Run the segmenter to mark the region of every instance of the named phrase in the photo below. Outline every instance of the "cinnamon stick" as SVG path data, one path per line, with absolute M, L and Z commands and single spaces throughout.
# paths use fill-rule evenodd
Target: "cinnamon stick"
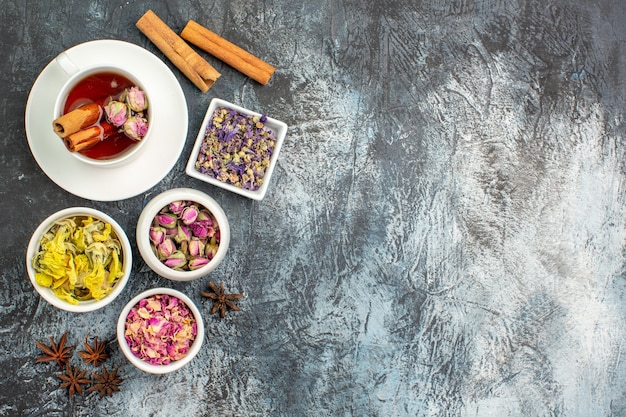
M 53 121 L 53 128 L 56 134 L 62 138 L 64 138 L 78 131 L 94 124 L 98 122 L 103 114 L 103 110 L 101 106 L 95 103 L 91 103 L 77 108 L 61 116 Z
M 152 10 L 149 10 L 137 21 L 136 26 L 144 35 L 150 39 L 165 56 L 197 87 L 203 92 L 207 91 L 221 75 L 221 74 L 197 53 L 182 39 L 159 18 Z
M 181 32 L 181 37 L 236 69 L 265 86 L 275 71 L 275 67 L 267 63 L 245 50 L 221 37 L 203 26 L 192 20 L 190 20 Z
M 64 138 L 64 143 L 67 149 L 71 152 L 77 152 L 94 146 L 112 135 L 117 134 L 117 129 L 113 125 L 103 121 L 101 124 L 94 125 L 69 135 Z

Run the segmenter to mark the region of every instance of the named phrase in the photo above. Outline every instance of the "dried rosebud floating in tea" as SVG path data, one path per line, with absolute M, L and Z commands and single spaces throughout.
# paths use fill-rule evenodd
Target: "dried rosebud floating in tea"
M 247 115 L 226 107 L 218 107 L 214 112 L 206 130 L 195 165 L 196 170 L 220 181 L 241 188 L 254 191 L 259 189 L 263 183 L 265 174 L 270 165 L 272 155 L 276 145 L 276 138 L 273 130 L 265 126 L 266 116 Z
M 174 296 L 166 294 L 156 294 L 140 300 L 136 305 L 132 307 L 126 318 L 125 324 L 124 337 L 132 353 L 137 357 L 152 365 L 166 365 L 174 361 L 180 360 L 186 356 L 198 332 L 195 318 L 189 307 L 181 300 Z
M 213 214 L 206 208 L 192 201 L 175 201 L 162 208 L 153 220 L 149 233 L 150 243 L 153 251 L 161 262 L 172 269 L 187 271 L 198 269 L 206 265 L 215 257 L 220 243 L 220 231 L 218 223 Z

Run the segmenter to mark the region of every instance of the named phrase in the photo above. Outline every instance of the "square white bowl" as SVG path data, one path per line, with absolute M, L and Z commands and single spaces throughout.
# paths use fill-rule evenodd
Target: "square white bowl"
M 271 177 L 278 159 L 280 151 L 286 135 L 288 127 L 284 122 L 268 117 L 264 123 L 265 126 L 269 128 L 274 132 L 276 141 L 269 165 L 263 177 L 263 183 L 258 190 L 251 190 L 240 188 L 224 182 L 198 171 L 195 166 L 207 128 L 211 121 L 215 109 L 219 107 L 225 107 L 236 111 L 244 115 L 259 116 L 263 116 L 258 113 L 218 98 L 213 98 L 209 106 L 200 129 L 188 162 L 186 168 L 186 174 L 192 177 L 216 186 L 255 200 L 262 200 L 267 192 Z

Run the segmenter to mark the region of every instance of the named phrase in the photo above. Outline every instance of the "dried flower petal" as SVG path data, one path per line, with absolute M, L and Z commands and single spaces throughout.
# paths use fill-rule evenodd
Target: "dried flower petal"
M 250 116 L 225 107 L 219 107 L 214 112 L 211 120 L 207 127 L 195 165 L 196 170 L 219 180 L 237 187 L 252 190 L 258 190 L 263 183 L 263 178 L 268 167 L 276 144 L 275 132 L 264 125 L 267 119 L 266 115 L 258 116 Z
M 182 359 L 188 352 L 197 334 L 197 323 L 191 311 L 187 305 L 176 297 L 164 294 L 157 294 L 142 300 L 133 307 L 126 318 L 125 329 L 125 339 L 134 355 L 151 364 L 156 365 L 168 364 L 174 361 Z

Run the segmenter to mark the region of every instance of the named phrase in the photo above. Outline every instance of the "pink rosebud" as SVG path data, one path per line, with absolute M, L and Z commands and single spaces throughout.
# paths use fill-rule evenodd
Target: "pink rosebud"
M 198 211 L 197 207 L 193 206 L 188 206 L 183 209 L 181 213 L 181 219 L 184 224 L 189 225 L 195 222 L 198 216 Z
M 205 244 L 200 240 L 197 238 L 192 238 L 189 243 L 188 250 L 190 255 L 194 257 L 202 256 L 204 253 L 205 248 Z
M 156 215 L 156 219 L 159 225 L 168 229 L 172 229 L 176 227 L 177 223 L 177 217 L 174 215 L 166 213 Z
M 212 217 L 211 216 L 210 212 L 209 212 L 205 210 L 201 210 L 198 215 L 197 220 L 198 221 L 206 222 L 210 225 L 213 225 Z
M 155 245 L 159 245 L 163 240 L 165 236 L 165 229 L 161 227 L 151 227 L 150 230 L 149 235 L 151 242 Z
M 188 266 L 190 270 L 193 270 L 198 269 L 208 264 L 209 263 L 209 259 L 203 257 L 199 257 L 193 259 L 188 262 Z
M 175 239 L 177 243 L 181 243 L 185 241 L 189 241 L 191 238 L 191 233 L 188 227 L 182 224 L 178 224 L 177 228 L 177 232 L 173 239 Z
M 118 101 L 109 101 L 104 107 L 107 118 L 109 122 L 117 127 L 124 125 L 128 118 L 127 109 L 125 103 Z
M 176 201 L 169 204 L 169 208 L 171 212 L 178 215 L 179 214 L 180 214 L 185 207 L 185 202 L 181 201 Z
M 128 91 L 126 97 L 126 101 L 131 110 L 136 112 L 140 112 L 148 108 L 148 102 L 144 92 L 135 87 L 131 87 Z
M 167 258 L 171 256 L 174 252 L 176 248 L 173 242 L 170 238 L 164 238 L 164 239 L 157 247 L 157 253 L 158 257 L 162 260 Z
M 136 141 L 140 140 L 147 134 L 148 128 L 148 124 L 147 120 L 139 116 L 130 116 L 123 124 L 124 133 L 130 138 Z
M 214 243 L 210 243 L 206 245 L 205 250 L 206 255 L 208 258 L 209 259 L 213 259 L 219 247 L 219 245 Z
M 200 239 L 204 239 L 208 237 L 208 228 L 205 222 L 195 222 L 190 225 L 190 227 L 194 235 Z
M 185 255 L 181 252 L 180 251 L 176 251 L 170 255 L 164 262 L 165 265 L 173 269 L 181 269 L 187 263 Z

